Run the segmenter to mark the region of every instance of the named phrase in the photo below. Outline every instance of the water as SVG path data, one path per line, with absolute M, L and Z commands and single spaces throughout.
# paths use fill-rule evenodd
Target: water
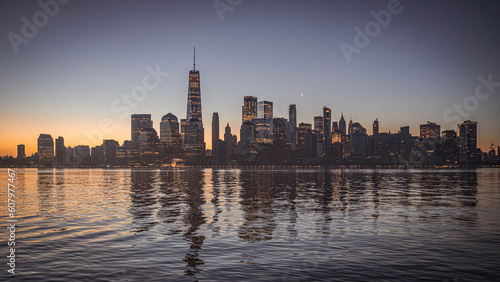
M 92 169 L 19 169 L 16 174 L 16 219 L 16 280 L 23 281 L 323 281 L 397 280 L 468 281 L 500 279 L 500 169 L 479 169 L 474 171 L 440 170 L 221 170 L 204 169 L 178 170 Z M 0 280 L 9 277 L 7 262 L 7 188 L 0 190 L 2 270 Z M 7 169 L 1 169 L 0 180 L 7 187 Z

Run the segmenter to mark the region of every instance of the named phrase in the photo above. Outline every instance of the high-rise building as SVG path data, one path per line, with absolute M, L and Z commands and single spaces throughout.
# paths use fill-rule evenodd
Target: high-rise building
M 24 158 L 26 157 L 25 152 L 25 145 L 23 144 L 19 144 L 17 147 L 17 158 L 20 159 Z
M 379 124 L 378 119 L 376 119 L 373 124 L 373 134 L 374 136 L 378 134 L 379 132 Z
M 325 106 L 324 108 L 323 106 L 323 154 L 322 156 L 326 159 L 327 155 L 328 148 L 331 143 L 331 109 Z
M 181 147 L 181 138 L 179 132 L 179 125 L 178 118 L 174 115 L 172 113 L 168 113 L 162 117 L 160 124 L 160 142 L 165 144 L 168 147 Z
M 428 121 L 427 124 L 420 125 L 420 130 L 421 146 L 423 151 L 426 152 L 426 155 L 432 157 L 437 155 L 437 148 L 439 144 L 439 140 L 441 132 L 440 131 L 440 126 L 435 123 Z
M 116 140 L 107 139 L 109 140 L 103 140 L 103 146 L 102 144 L 103 150 L 103 155 L 104 163 L 108 165 L 115 165 L 116 163 L 116 151 L 119 144 Z M 140 141 L 137 142 L 140 144 Z
M 317 137 L 317 141 L 318 143 L 322 143 L 323 141 L 324 126 L 323 125 L 323 116 L 315 116 L 314 119 L 314 131 Z
M 258 114 L 256 119 L 254 119 L 256 128 L 258 135 L 258 142 L 267 143 L 272 143 L 273 139 L 273 103 L 269 101 L 259 101 L 257 105 Z
M 289 107 L 289 121 L 292 122 L 293 126 L 296 127 L 297 127 L 297 114 L 296 105 L 294 104 L 290 104 Z
M 459 150 L 459 162 L 462 164 L 473 164 L 478 162 L 477 133 L 477 122 L 468 120 L 458 125 L 457 133 Z
M 63 164 L 64 160 L 65 147 L 64 144 L 64 138 L 60 136 L 55 140 L 55 159 L 59 164 Z
M 291 104 L 290 106 L 289 104 L 289 119 L 287 123 L 286 124 L 286 129 L 287 143 L 292 144 L 290 145 L 295 146 L 297 143 L 297 113 L 296 106 L 295 104 Z
M 40 134 L 38 140 L 38 157 L 39 165 L 44 166 L 51 166 L 54 161 L 54 143 L 52 138 L 51 135 L 47 134 Z
M 453 130 L 444 130 L 443 132 L 442 130 L 441 143 L 441 156 L 443 161 L 447 163 L 451 163 L 453 164 L 457 162 L 458 151 L 458 147 L 457 132 Z
M 342 112 L 341 117 L 339 121 L 339 131 L 344 135 L 348 134 L 347 133 L 346 128 L 346 123 Z
M 338 123 L 337 121 L 333 121 L 332 123 L 332 127 L 331 131 L 332 129 L 331 133 L 335 133 L 338 132 Z
M 237 158 L 237 136 L 231 133 L 231 129 L 228 122 L 225 128 L 224 141 L 227 148 L 227 160 L 233 160 Z
M 312 130 L 311 124 L 305 123 L 300 123 L 298 129 L 298 159 L 302 161 L 306 161 L 307 159 L 311 159 L 316 157 L 316 137 Z
M 189 73 L 188 97 L 187 100 L 187 108 L 186 121 L 188 122 L 192 119 L 196 119 L 200 122 L 202 122 L 202 112 L 201 95 L 200 76 L 199 71 L 195 69 L 196 64 L 195 63 L 195 52 L 194 54 L 193 69 Z
M 214 112 L 212 118 L 212 150 L 213 150 L 215 142 L 216 141 L 220 139 L 219 136 L 220 136 L 219 131 L 219 116 L 217 112 Z
M 284 118 L 273 118 L 273 149 L 271 152 L 272 160 L 273 163 L 281 164 L 285 163 L 287 157 L 287 153 L 286 130 L 286 125 L 288 121 Z
M 189 73 L 189 83 L 188 94 L 187 111 L 184 138 L 185 156 L 187 162 L 194 163 L 199 163 L 201 159 L 203 159 L 205 155 L 204 129 L 202 119 L 201 89 L 200 86 L 200 76 L 199 71 L 195 69 L 195 60 L 194 58 L 193 69 Z
M 257 117 L 257 97 L 251 96 L 245 96 L 244 99 L 244 104 L 242 107 L 242 123 L 247 122 L 252 122 L 254 118 L 255 120 Z
M 135 148 L 136 147 L 138 142 L 138 138 L 141 130 L 145 128 L 151 128 L 153 127 L 153 123 L 151 119 L 151 114 L 133 114 L 131 117 L 131 138 L 132 144 Z
M 357 122 L 352 124 L 351 128 L 350 137 L 350 156 L 353 157 L 364 159 L 366 156 L 366 148 L 367 138 L 366 129 L 359 123 Z

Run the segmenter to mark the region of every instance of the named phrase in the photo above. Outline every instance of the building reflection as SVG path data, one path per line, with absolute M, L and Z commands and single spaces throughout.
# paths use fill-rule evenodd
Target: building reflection
M 159 189 L 160 195 L 158 199 L 160 206 L 160 208 L 157 213 L 158 219 L 167 226 L 163 231 L 163 235 L 174 235 L 183 233 L 182 226 L 183 220 L 182 216 L 183 204 L 185 200 L 184 188 L 186 184 L 183 176 L 184 172 L 163 170 L 159 175 Z
M 37 187 L 39 206 L 39 210 L 41 214 L 50 213 L 54 206 L 54 202 L 53 196 L 55 185 L 55 176 L 56 172 L 55 169 L 37 169 Z
M 272 173 L 266 173 L 246 170 L 241 172 L 240 177 L 241 192 L 240 197 L 240 202 L 242 209 L 245 213 L 243 222 L 238 233 L 240 238 L 252 243 L 272 239 L 272 234 L 277 224 L 273 220 L 274 214 L 272 208 L 272 198 L 273 189 L 276 189 L 275 183 L 272 183 Z
M 151 171 L 132 170 L 131 175 L 131 191 L 130 196 L 131 200 L 131 204 L 129 211 L 132 216 L 132 223 L 135 228 L 134 232 L 141 232 L 148 231 L 158 223 L 154 217 L 155 207 L 154 207 L 157 202 L 156 196 L 156 192 L 153 186 L 155 182 L 155 174 Z
M 206 222 L 203 213 L 202 206 L 205 202 L 203 194 L 203 188 L 205 184 L 203 180 L 203 172 L 198 170 L 189 170 L 184 173 L 184 181 L 186 184 L 184 187 L 185 201 L 187 205 L 187 211 L 185 212 L 184 221 L 187 227 L 183 235 L 185 239 L 189 244 L 189 249 L 183 261 L 186 263 L 187 269 L 184 273 L 188 276 L 194 276 L 202 270 L 200 266 L 205 265 L 199 253 L 203 245 L 206 236 L 197 233 L 198 229 Z

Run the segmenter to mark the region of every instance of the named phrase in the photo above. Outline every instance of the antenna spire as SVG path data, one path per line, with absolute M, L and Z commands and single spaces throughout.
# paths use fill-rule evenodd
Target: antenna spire
M 195 46 L 194 49 L 194 53 L 193 66 L 193 70 L 195 70 L 195 65 L 196 67 L 195 60 Z

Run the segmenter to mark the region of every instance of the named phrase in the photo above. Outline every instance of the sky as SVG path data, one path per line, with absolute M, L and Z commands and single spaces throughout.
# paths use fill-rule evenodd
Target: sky
M 373 121 L 378 118 L 381 132 L 397 132 L 401 126 L 409 126 L 413 135 L 419 135 L 419 125 L 431 121 L 441 125 L 441 130 L 455 130 L 458 122 L 468 120 L 478 121 L 478 146 L 487 151 L 491 142 L 500 146 L 500 16 L 500 1 L 396 1 L 266 1 L 232 0 L 200 1 L 73 1 L 53 0 L 29 1 L 3 0 L 0 6 L 0 155 L 17 155 L 17 144 L 25 144 L 27 156 L 36 152 L 36 139 L 42 133 L 64 137 L 66 146 L 102 144 L 102 139 L 130 140 L 130 114 L 149 113 L 158 132 L 161 117 L 170 112 L 180 119 L 186 116 L 188 75 L 193 66 L 193 47 L 196 46 L 196 67 L 200 72 L 203 117 L 206 143 L 210 148 L 212 112 L 219 112 L 221 133 L 228 122 L 234 134 L 240 135 L 242 97 L 251 95 L 274 103 L 274 117 L 288 117 L 288 104 L 297 104 L 298 122 L 313 123 L 313 117 L 322 114 L 323 105 L 332 108 L 332 120 L 339 120 L 342 112 L 347 121 L 360 122 L 371 135 Z

